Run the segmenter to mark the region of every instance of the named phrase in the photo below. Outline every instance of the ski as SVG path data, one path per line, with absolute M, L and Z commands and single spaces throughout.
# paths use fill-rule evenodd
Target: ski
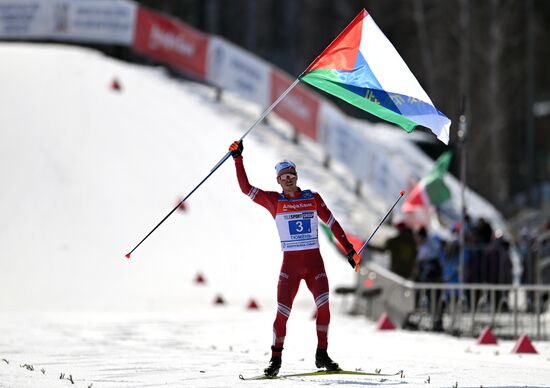
M 380 377 L 384 377 L 403 376 L 403 371 L 399 371 L 395 373 L 385 373 L 371 372 L 355 371 L 339 370 L 335 371 L 319 370 L 319 371 L 299 373 L 291 374 L 279 375 L 271 377 L 264 375 L 260 375 L 249 377 L 244 377 L 241 373 L 238 377 L 242 380 L 258 380 L 281 379 L 293 377 L 308 377 L 313 376 L 336 375 L 354 375 L 363 376 Z

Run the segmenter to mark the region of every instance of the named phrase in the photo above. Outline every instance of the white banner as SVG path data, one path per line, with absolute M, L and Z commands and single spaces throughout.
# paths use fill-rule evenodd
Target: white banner
M 339 110 L 331 104 L 323 101 L 321 105 L 319 120 L 319 141 L 330 156 L 343 163 L 355 177 L 371 187 L 380 195 L 385 196 L 389 193 L 395 192 L 397 197 L 401 190 L 408 190 L 407 183 L 410 173 L 408 169 L 399 165 L 398 161 L 392 159 L 390 152 L 387 147 L 360 133 L 362 129 L 353 127 L 352 121 Z
M 53 23 L 53 5 L 51 1 L 29 0 L 0 0 L 0 38 L 45 38 L 51 34 Z
M 352 127 L 350 122 L 344 114 L 330 103 L 322 100 L 318 120 L 318 139 L 330 156 L 341 162 L 353 172 L 358 178 L 362 176 L 356 170 L 361 169 L 362 149 L 362 139 Z
M 57 39 L 128 45 L 132 44 L 134 33 L 137 5 L 131 1 L 119 0 L 64 0 L 53 1 L 54 13 L 54 18 L 52 38 Z
M 209 42 L 207 61 L 207 80 L 214 85 L 234 92 L 246 99 L 257 103 L 264 107 L 269 106 L 270 76 L 270 66 L 265 62 L 244 50 L 218 37 L 212 36 Z
M 0 38 L 43 39 L 68 40 L 101 43 L 132 45 L 137 6 L 133 1 L 125 0 L 0 0 Z

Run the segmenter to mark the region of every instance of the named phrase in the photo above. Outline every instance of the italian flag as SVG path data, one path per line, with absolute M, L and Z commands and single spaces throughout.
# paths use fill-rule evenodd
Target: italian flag
M 450 191 L 444 182 L 443 178 L 449 167 L 452 156 L 451 151 L 446 151 L 437 159 L 431 172 L 420 180 L 412 190 L 402 206 L 402 211 L 406 214 L 411 214 L 421 210 L 427 209 L 431 206 L 439 206 L 451 197 Z

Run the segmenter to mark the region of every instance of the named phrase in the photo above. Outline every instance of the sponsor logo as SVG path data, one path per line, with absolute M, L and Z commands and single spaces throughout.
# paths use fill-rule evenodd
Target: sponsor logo
M 302 120 L 306 121 L 310 120 L 312 113 L 310 107 L 305 104 L 303 100 L 300 96 L 292 95 L 294 94 L 290 94 L 283 100 L 282 104 L 283 106 Z M 281 90 L 281 94 L 282 92 L 285 90 Z
M 285 204 L 287 203 L 283 204 L 283 209 L 284 211 L 293 210 L 297 210 L 310 208 L 314 205 L 312 204 L 305 203 L 289 204 Z
M 293 213 L 295 214 L 285 215 L 284 218 L 285 220 L 300 219 L 302 218 L 303 214 L 301 213 Z
M 322 278 L 326 278 L 326 276 L 327 278 L 326 273 L 321 273 L 315 276 L 315 280 L 318 280 Z
M 149 49 L 156 50 L 161 48 L 174 51 L 184 56 L 188 57 L 192 57 L 195 53 L 196 49 L 194 45 L 185 40 L 185 38 L 180 34 L 176 34 L 164 31 L 157 25 L 153 25 L 151 31 L 149 42 Z
M 242 60 L 239 58 L 234 57 L 231 62 L 235 69 L 243 73 L 248 77 L 252 78 L 259 82 L 263 80 L 263 74 L 257 70 L 255 66 L 251 65 L 248 60 Z

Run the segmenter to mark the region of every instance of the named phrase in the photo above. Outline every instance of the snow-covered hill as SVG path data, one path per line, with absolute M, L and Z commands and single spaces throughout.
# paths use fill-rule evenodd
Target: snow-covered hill
M 0 43 L 0 387 L 70 387 L 69 375 L 78 387 L 222 387 L 259 384 L 239 382 L 237 373 L 256 374 L 267 364 L 275 306 L 275 289 L 281 258 L 275 226 L 269 214 L 240 193 L 230 159 L 188 200 L 188 211 L 175 213 L 127 260 L 123 256 L 203 178 L 258 115 L 258 109 L 230 96 L 221 104 L 214 102 L 213 91 L 204 86 L 171 79 L 161 70 L 120 63 L 91 50 L 55 45 Z M 491 348 L 477 348 L 472 339 L 459 339 L 425 333 L 379 332 L 365 318 L 345 316 L 346 302 L 332 294 L 331 355 L 347 369 L 404 369 L 406 377 L 386 380 L 333 377 L 270 382 L 282 387 L 333 385 L 350 387 L 379 386 L 425 387 L 429 379 L 432 386 L 548 387 L 550 347 L 545 343 L 535 342 L 539 355 L 518 356 L 510 353 L 514 343 L 506 340 Z M 290 158 L 298 162 L 301 186 L 319 191 L 346 229 L 371 230 L 386 209 L 386 200 L 365 186 L 364 201 L 353 195 L 354 182 L 338 164 L 329 172 L 320 167 L 322 153 L 313 143 L 290 144 L 285 124 L 272 117 L 271 126 L 258 127 L 245 141 L 245 161 L 251 182 L 259 187 L 277 190 L 273 167 L 279 159 Z M 314 323 L 311 319 L 314 304 L 305 286 L 301 288 L 289 324 L 282 372 L 312 370 L 315 345 Z M 323 237 L 322 250 L 331 285 L 352 284 L 355 273 Z M 260 303 L 261 311 L 247 311 L 245 307 L 251 297 Z M 228 307 L 215 307 L 212 302 L 218 293 L 226 299 Z M 192 282 L 199 271 L 206 277 L 207 285 L 199 286 Z M 110 89 L 114 77 L 121 82 L 122 92 Z
M 97 309 L 172 308 L 193 299 L 186 288 L 199 270 L 229 298 L 272 298 L 281 258 L 275 226 L 268 212 L 251 202 L 238 188 L 232 160 L 228 160 L 188 201 L 188 212 L 174 213 L 128 260 L 123 257 L 152 228 L 203 178 L 225 153 L 230 142 L 240 137 L 254 113 L 215 103 L 212 89 L 171 79 L 160 69 L 143 68 L 115 61 L 91 50 L 53 45 L 3 44 L 0 49 L 0 107 L 0 144 L 2 187 L 0 194 L 1 218 L 0 284 L 14 292 L 0 294 L 0 308 L 21 309 Z M 260 187 L 274 190 L 278 188 L 273 167 L 281 158 L 296 157 L 296 147 L 286 154 L 284 138 L 266 128 L 258 128 L 245 141 L 245 161 L 251 182 Z M 313 180 L 330 180 L 330 175 L 319 167 L 316 175 L 310 173 L 312 162 L 299 160 L 301 186 L 322 191 Z M 347 280 L 353 275 L 325 241 L 326 262 L 333 270 L 333 278 Z M 342 199 L 335 200 L 337 189 L 325 198 L 337 215 Z M 115 92 L 109 87 L 115 77 L 122 85 L 122 91 Z

